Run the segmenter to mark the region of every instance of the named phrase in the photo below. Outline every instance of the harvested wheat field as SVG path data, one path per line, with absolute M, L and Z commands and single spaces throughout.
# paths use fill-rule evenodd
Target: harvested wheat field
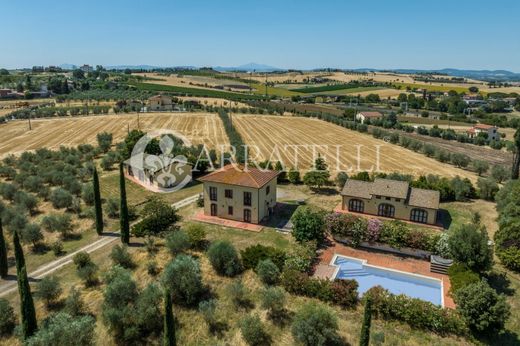
M 250 153 L 252 157 L 258 155 L 260 159 L 269 159 L 274 162 L 280 158 L 284 164 L 290 168 L 298 164 L 298 168 L 302 170 L 308 169 L 318 153 L 325 158 L 333 175 L 339 171 L 349 171 L 353 172 L 373 169 L 377 168 L 377 152 L 379 147 L 379 170 L 385 172 L 399 172 L 416 175 L 425 174 L 436 174 L 446 176 L 453 176 L 457 175 L 475 180 L 475 174 L 447 164 L 443 164 L 425 156 L 375 138 L 367 134 L 363 134 L 340 127 L 320 120 L 307 118 L 253 115 L 233 115 L 233 122 L 246 143 L 253 146 Z M 313 156 L 313 147 L 317 154 Z M 281 154 L 277 155 L 276 149 Z
M 44 147 L 51 148 L 57 148 L 61 145 L 74 146 L 81 144 L 96 144 L 96 134 L 103 132 L 109 132 L 113 134 L 115 143 L 121 140 L 126 136 L 128 129 L 137 129 L 137 117 L 135 113 L 130 115 L 116 115 L 58 118 L 53 118 L 32 120 L 32 130 L 28 132 L 28 121 L 15 121 L 0 125 L 0 157 L 10 153 L 15 154 Z M 205 144 L 210 148 L 228 144 L 228 140 L 218 115 L 209 113 L 148 113 L 140 115 L 140 129 L 145 131 L 164 129 L 174 130 L 185 136 L 195 144 Z

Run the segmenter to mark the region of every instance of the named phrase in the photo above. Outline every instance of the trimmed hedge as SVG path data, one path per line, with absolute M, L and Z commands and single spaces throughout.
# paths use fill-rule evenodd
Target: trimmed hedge
M 372 301 L 372 306 L 373 312 L 377 317 L 389 320 L 395 320 L 407 323 L 413 328 L 425 330 L 436 333 L 441 335 L 452 334 L 463 336 L 468 334 L 468 329 L 462 317 L 455 311 L 451 309 L 446 309 L 428 302 L 415 298 L 411 298 L 404 295 L 395 295 L 379 286 L 372 288 L 365 293 L 365 297 L 369 296 Z
M 311 278 L 308 274 L 292 270 L 287 270 L 282 274 L 281 281 L 281 285 L 290 293 L 298 295 L 316 298 L 325 302 L 328 302 L 346 307 L 352 307 L 356 305 L 358 301 L 358 285 L 357 281 L 353 280 L 336 279 L 332 281 L 325 279 L 317 279 Z

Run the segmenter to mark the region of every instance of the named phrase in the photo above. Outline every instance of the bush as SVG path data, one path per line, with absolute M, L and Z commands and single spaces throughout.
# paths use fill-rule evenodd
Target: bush
M 45 277 L 37 283 L 37 288 L 36 297 L 44 301 L 45 305 L 49 307 L 55 304 L 62 292 L 62 288 L 60 286 L 59 280 L 55 277 Z
M 51 214 L 43 217 L 41 224 L 44 229 L 48 232 L 60 232 L 62 239 L 66 239 L 70 234 L 72 230 L 72 220 L 69 214 Z
M 353 215 L 341 213 L 331 213 L 326 216 L 324 221 L 325 223 L 325 228 L 326 232 L 335 236 L 350 236 L 350 231 L 355 222 L 359 218 Z
M 463 264 L 459 263 L 455 263 L 448 269 L 448 273 L 450 280 L 451 287 L 450 290 L 450 294 L 453 295 L 460 289 L 465 287 L 471 284 L 480 282 L 480 276 L 476 273 L 472 271 Z
M 69 292 L 69 294 L 66 299 L 63 311 L 73 317 L 84 315 L 86 314 L 86 310 L 85 305 L 81 297 L 81 293 L 74 287 L 72 287 Z
M 395 295 L 390 293 L 378 285 L 368 290 L 364 296 L 371 298 L 373 312 L 375 316 L 383 319 L 400 321 L 408 324 L 413 328 L 425 330 L 442 335 L 448 334 L 463 335 L 467 335 L 467 328 L 463 320 L 459 314 L 452 310 L 443 308 L 417 298 L 411 298 L 405 295 Z
M 311 241 L 303 244 L 297 244 L 292 247 L 290 252 L 289 252 L 285 261 L 285 270 L 295 270 L 301 272 L 309 272 L 316 259 L 316 255 L 317 245 L 315 241 Z
M 51 249 L 53 252 L 55 256 L 61 256 L 63 253 L 63 244 L 61 241 L 57 240 L 51 244 Z
M 226 287 L 227 292 L 230 297 L 233 304 L 237 308 L 246 306 L 250 305 L 249 293 L 247 289 L 241 281 L 234 281 Z
M 352 307 L 358 302 L 358 283 L 354 280 L 349 280 L 337 279 L 333 281 L 322 279 L 311 278 L 308 274 L 299 272 L 292 270 L 286 270 L 282 275 L 281 280 L 281 284 L 289 293 L 316 298 L 323 301 L 328 302 L 346 307 Z
M 252 345 L 252 346 L 268 344 L 269 337 L 266 332 L 263 324 L 258 316 L 246 316 L 240 323 L 240 328 L 242 336 L 248 345 Z
M 490 178 L 478 178 L 477 182 L 477 186 L 479 190 L 479 194 L 480 198 L 491 201 L 494 201 L 496 193 L 499 191 L 499 187 L 497 183 L 494 179 Z
M 110 257 L 114 264 L 115 265 L 119 265 L 124 268 L 129 269 L 133 268 L 135 265 L 132 259 L 132 257 L 128 251 L 128 247 L 125 245 L 116 245 L 112 248 L 111 252 Z
M 339 339 L 337 332 L 338 328 L 338 320 L 334 313 L 324 306 L 316 303 L 308 303 L 301 308 L 295 315 L 291 330 L 295 340 L 300 343 L 307 346 L 317 346 L 337 344 Z
M 468 266 L 471 269 L 477 272 L 481 272 L 490 269 L 493 259 L 493 254 L 492 249 L 487 242 L 489 241 L 486 230 L 475 225 L 471 224 L 466 224 L 461 226 L 452 233 L 449 239 L 449 246 L 453 259 Z
M 88 346 L 92 345 L 95 338 L 94 334 L 95 324 L 95 319 L 91 316 L 81 316 L 75 318 L 66 313 L 61 312 L 47 318 L 37 332 L 23 344 L 27 346 L 40 346 L 44 345 L 55 346 Z
M 197 224 L 191 224 L 184 228 L 185 233 L 188 235 L 190 244 L 191 244 L 193 248 L 198 249 L 203 249 L 206 245 L 206 231 L 203 225 Z
M 320 244 L 325 238 L 324 220 L 327 213 L 323 210 L 315 207 L 307 206 L 301 206 L 296 210 L 291 219 L 293 224 L 293 229 L 292 234 L 297 241 L 301 243 L 313 240 L 315 240 Z
M 503 330 L 506 322 L 510 315 L 510 308 L 503 295 L 498 295 L 495 290 L 488 285 L 484 280 L 480 282 L 471 284 L 458 290 L 455 295 L 455 301 L 457 305 L 457 309 L 464 318 L 471 329 L 479 333 L 484 333 L 491 336 Z
M 81 196 L 86 205 L 91 206 L 95 205 L 94 204 L 95 197 L 93 185 L 90 183 L 86 184 L 84 184 L 82 189 Z
M 214 332 L 218 327 L 218 321 L 216 315 L 216 300 L 213 299 L 200 302 L 199 305 L 198 309 L 200 313 L 201 313 L 205 321 L 208 325 L 210 332 Z
M 282 288 L 278 287 L 270 287 L 261 292 L 261 304 L 262 308 L 267 310 L 270 318 L 274 320 L 277 320 L 284 317 L 285 311 L 285 305 L 286 299 L 285 292 Z
M 272 285 L 277 283 L 280 275 L 280 271 L 278 267 L 269 259 L 264 259 L 266 260 L 261 260 L 258 264 L 256 268 L 256 272 L 263 283 L 267 285 Z
M 288 181 L 292 184 L 300 184 L 301 182 L 300 172 L 296 170 L 292 169 L 288 172 Z
M 119 199 L 113 198 L 109 198 L 107 201 L 106 207 L 106 211 L 108 216 L 113 219 L 115 219 L 119 217 L 119 211 L 120 203 Z
M 78 277 L 84 282 L 87 287 L 96 285 L 98 282 L 97 270 L 98 270 L 97 266 L 92 262 L 88 253 L 84 252 L 81 252 L 76 254 L 73 258 L 73 262 L 76 266 L 77 272 Z
M 0 335 L 5 336 L 10 335 L 13 331 L 16 325 L 16 316 L 13 309 L 7 300 L 3 298 L 0 298 Z
M 175 208 L 159 198 L 152 198 L 145 205 L 141 213 L 143 219 L 133 226 L 131 231 L 136 237 L 153 236 L 159 235 L 169 231 L 173 230 L 175 223 L 180 219 Z
M 166 238 L 166 246 L 170 251 L 171 255 L 176 255 L 184 252 L 189 249 L 191 245 L 189 237 L 186 233 L 181 230 L 177 230 L 169 233 Z
M 260 261 L 268 259 L 272 261 L 276 265 L 280 271 L 284 269 L 283 268 L 285 263 L 286 256 L 285 252 L 274 247 L 266 246 L 259 244 L 247 247 L 245 250 L 241 250 L 241 256 L 243 264 L 245 269 L 255 269 Z
M 204 291 L 202 280 L 201 272 L 198 261 L 190 256 L 181 254 L 168 263 L 164 270 L 161 280 L 163 286 L 170 290 L 173 299 L 176 303 L 191 306 L 198 303 L 201 296 Z
M 69 208 L 72 206 L 73 198 L 71 194 L 69 192 L 62 188 L 57 188 L 52 191 L 50 196 L 50 200 L 54 208 L 59 209 L 65 208 Z
M 156 276 L 158 274 L 159 270 L 156 261 L 150 261 L 146 263 L 147 273 L 152 276 Z
M 207 255 L 213 267 L 218 274 L 232 277 L 238 274 L 242 271 L 242 265 L 240 259 L 236 250 L 230 242 L 224 241 L 216 241 L 209 247 Z

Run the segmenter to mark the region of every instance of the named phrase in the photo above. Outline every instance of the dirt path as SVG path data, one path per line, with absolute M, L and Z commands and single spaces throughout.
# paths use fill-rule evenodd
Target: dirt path
M 75 251 L 65 256 L 41 266 L 28 275 L 30 280 L 38 280 L 51 274 L 61 268 L 71 263 L 75 255 L 80 252 L 84 252 L 91 253 L 104 247 L 116 240 L 120 239 L 118 231 L 114 233 L 108 233 L 100 236 L 98 240 Z M 16 275 L 10 275 L 7 280 L 0 280 L 0 297 L 3 297 L 11 293 L 17 289 Z M 178 209 L 195 202 L 200 195 L 196 194 L 171 205 L 177 209 Z

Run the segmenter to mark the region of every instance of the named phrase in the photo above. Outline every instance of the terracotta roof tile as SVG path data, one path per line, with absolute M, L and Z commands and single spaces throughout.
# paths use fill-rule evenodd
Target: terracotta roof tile
M 265 185 L 278 176 L 279 172 L 271 170 L 262 170 L 251 167 L 244 168 L 244 166 L 236 166 L 229 164 L 220 169 L 212 172 L 198 179 L 199 181 L 206 182 L 212 182 L 249 187 L 260 188 Z
M 374 195 L 379 195 L 387 197 L 400 198 L 404 199 L 407 198 L 408 194 L 409 187 L 409 183 L 405 181 L 400 181 L 394 180 L 377 178 L 374 182 L 371 188 L 371 193 Z

